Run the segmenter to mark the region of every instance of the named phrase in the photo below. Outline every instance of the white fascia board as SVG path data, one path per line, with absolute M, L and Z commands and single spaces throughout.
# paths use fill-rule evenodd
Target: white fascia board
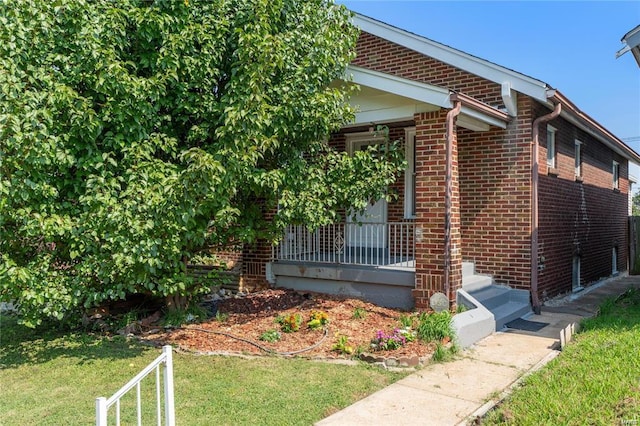
M 444 88 L 414 81 L 360 67 L 348 65 L 345 80 L 364 86 L 373 88 L 424 103 L 435 105 L 444 108 L 451 108 L 452 104 L 449 98 L 449 90 Z M 348 77 L 350 73 L 352 78 Z
M 450 109 L 454 106 L 450 98 L 451 91 L 444 88 L 410 80 L 360 67 L 348 65 L 345 80 L 361 85 L 406 98 L 418 102 L 414 104 L 396 108 L 383 109 L 376 111 L 366 111 L 356 114 L 356 123 L 362 123 L 379 122 L 384 119 L 383 115 L 385 111 L 398 118 L 412 117 L 413 113 L 433 111 L 438 107 Z M 461 112 L 469 117 L 500 128 L 506 128 L 506 123 L 498 118 L 492 117 L 476 110 L 463 106 Z
M 363 31 L 382 38 L 465 71 L 501 85 L 506 82 L 510 83 L 513 90 L 527 95 L 540 101 L 546 102 L 546 94 L 547 84 L 541 81 L 450 47 L 359 14 L 355 14 L 353 23 Z
M 506 129 L 507 123 L 497 118 L 492 117 L 479 111 L 469 108 L 463 105 L 461 108 L 461 113 L 468 117 L 478 120 L 484 123 L 504 129 Z
M 486 131 L 490 130 L 489 124 L 471 117 L 461 112 L 456 118 L 456 126 L 462 127 L 474 131 Z

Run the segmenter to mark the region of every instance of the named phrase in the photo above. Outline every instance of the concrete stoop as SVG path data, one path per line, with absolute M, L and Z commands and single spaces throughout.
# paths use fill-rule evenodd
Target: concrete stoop
M 525 290 L 519 290 L 504 286 L 493 284 L 486 287 L 470 291 L 469 294 L 493 314 L 495 318 L 495 326 L 496 330 L 500 330 L 504 327 L 506 323 L 531 313 L 531 307 L 529 301 L 529 292 Z
M 493 314 L 467 292 L 461 289 L 457 293 L 457 302 L 458 306 L 464 306 L 466 310 L 457 314 L 453 317 L 452 324 L 456 334 L 457 344 L 463 349 L 468 347 L 485 337 L 490 335 L 496 331 L 495 326 L 495 319 Z
M 458 305 L 466 306 L 467 310 L 456 315 L 453 322 L 458 338 L 458 344 L 463 347 L 467 347 L 496 331 L 504 328 L 507 323 L 515 319 L 520 318 L 531 313 L 528 291 L 513 289 L 509 287 L 495 284 L 492 277 L 476 274 L 474 264 L 470 262 L 463 262 L 463 288 L 458 291 Z

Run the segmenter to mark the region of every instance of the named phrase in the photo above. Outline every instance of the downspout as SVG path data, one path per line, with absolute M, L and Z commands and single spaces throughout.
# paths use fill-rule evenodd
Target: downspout
M 450 275 L 451 253 L 451 221 L 452 199 L 452 189 L 453 147 L 454 120 L 459 114 L 461 110 L 461 101 L 454 101 L 454 108 L 449 111 L 446 117 L 446 158 L 445 181 L 445 225 L 444 248 L 444 287 L 447 299 L 449 301 L 450 293 Z
M 539 224 L 538 205 L 538 190 L 539 162 L 538 158 L 539 140 L 539 125 L 555 118 L 561 113 L 561 104 L 557 103 L 553 112 L 537 118 L 533 123 L 532 128 L 532 157 L 533 161 L 531 179 L 531 208 L 532 210 L 531 217 L 531 296 L 534 313 L 539 315 L 541 312 L 541 303 L 538 296 L 538 228 Z

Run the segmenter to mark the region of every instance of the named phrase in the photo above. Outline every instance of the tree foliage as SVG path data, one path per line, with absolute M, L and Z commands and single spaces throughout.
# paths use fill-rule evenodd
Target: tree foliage
M 191 254 L 208 245 L 276 238 L 286 223 L 305 223 L 316 226 L 336 220 L 341 209 L 351 205 L 361 210 L 369 200 L 378 198 L 403 165 L 395 149 L 362 152 L 352 157 L 329 149 L 326 137 L 353 116 L 347 104 L 348 86 L 337 84 L 353 54 L 358 32 L 350 23 L 349 11 L 324 0 L 128 0 L 91 2 L 84 0 L 0 0 L 0 299 L 17 301 L 25 324 L 33 326 L 46 317 L 62 319 L 86 307 L 139 292 L 161 296 L 199 292 L 186 274 L 185 263 Z M 278 210 L 274 217 L 264 214 Z

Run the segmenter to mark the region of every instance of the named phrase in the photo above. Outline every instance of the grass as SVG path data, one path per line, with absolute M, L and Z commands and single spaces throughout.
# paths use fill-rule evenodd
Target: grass
M 636 289 L 631 289 L 616 300 L 608 300 L 602 305 L 599 316 L 583 321 L 582 332 L 576 336 L 576 340 L 565 348 L 562 354 L 538 372 L 528 377 L 521 388 L 517 390 L 502 404 L 483 419 L 482 424 L 552 425 L 585 425 L 640 424 L 640 292 Z
M 403 377 L 408 373 L 389 372 L 365 365 L 348 366 L 309 361 L 302 359 L 214 357 L 175 353 L 174 358 L 174 371 L 177 423 L 187 425 L 265 424 L 286 425 L 310 424 Z M 160 354 L 160 349 L 147 347 L 120 336 L 109 338 L 78 332 L 63 332 L 52 330 L 30 330 L 17 325 L 13 318 L 0 315 L 0 422 L 3 426 L 20 425 L 82 425 L 95 423 L 95 398 L 112 394 Z M 123 424 L 134 424 L 134 413 L 124 413 L 125 408 L 133 404 L 133 399 L 123 401 Z M 152 402 L 153 379 L 148 376 L 142 387 L 142 393 Z M 143 424 L 154 422 L 154 417 L 143 417 Z

